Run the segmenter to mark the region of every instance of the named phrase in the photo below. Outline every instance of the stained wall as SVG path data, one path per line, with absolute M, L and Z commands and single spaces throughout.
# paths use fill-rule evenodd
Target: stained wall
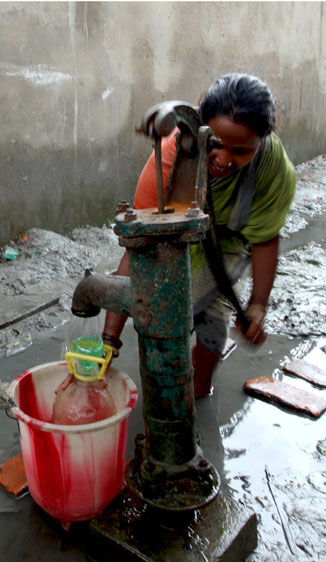
M 0 2 L 0 160 L 1 170 L 0 245 L 18 237 L 33 225 L 64 233 L 81 224 L 102 225 L 113 218 L 117 200 L 126 197 L 132 201 L 138 175 L 151 149 L 150 141 L 135 133 L 135 129 L 150 106 L 167 99 L 177 99 L 196 104 L 199 96 L 218 76 L 231 70 L 257 74 L 270 85 L 278 105 L 278 131 L 295 165 L 326 150 L 326 33 L 326 8 L 323 2 Z

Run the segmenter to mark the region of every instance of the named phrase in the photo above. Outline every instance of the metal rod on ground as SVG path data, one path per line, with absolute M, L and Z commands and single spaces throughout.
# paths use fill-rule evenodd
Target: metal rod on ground
M 40 312 L 48 308 L 53 306 L 59 302 L 60 298 L 61 297 L 57 297 L 30 310 L 27 312 L 17 316 L 16 317 L 1 324 L 0 325 L 0 330 L 8 327 L 27 318 Z
M 268 486 L 270 492 L 276 508 L 281 522 L 281 524 L 286 541 L 291 553 L 294 555 L 297 555 L 297 548 L 294 540 L 289 526 L 287 526 L 283 519 L 281 514 L 281 510 L 276 500 L 275 494 L 274 494 L 271 481 L 271 475 L 269 471 L 267 466 L 265 466 L 265 473 Z

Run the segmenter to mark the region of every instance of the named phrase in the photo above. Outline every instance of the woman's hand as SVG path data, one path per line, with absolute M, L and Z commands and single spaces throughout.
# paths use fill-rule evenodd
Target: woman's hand
M 246 314 L 247 318 L 251 321 L 248 329 L 244 331 L 239 321 L 236 321 L 237 330 L 241 333 L 247 341 L 255 345 L 261 345 L 266 339 L 266 334 L 264 330 L 264 321 L 266 310 L 266 305 L 273 285 L 277 264 L 278 254 L 279 234 L 272 239 L 264 243 L 252 245 L 251 261 L 252 267 L 253 285 L 252 292 Z
M 236 328 L 238 332 L 241 332 L 245 339 L 249 342 L 255 345 L 261 345 L 267 338 L 266 334 L 264 330 L 265 308 L 262 304 L 250 304 L 246 312 L 246 316 L 250 321 L 250 325 L 247 331 L 245 333 L 238 319 L 236 321 Z

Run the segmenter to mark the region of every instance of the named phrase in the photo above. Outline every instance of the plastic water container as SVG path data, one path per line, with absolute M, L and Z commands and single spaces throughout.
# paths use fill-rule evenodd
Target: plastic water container
M 11 407 L 11 412 L 18 420 L 20 431 L 20 440 L 27 481 L 30 493 L 35 502 L 53 517 L 63 522 L 71 522 L 89 520 L 106 507 L 120 492 L 124 484 L 129 417 L 136 405 L 138 397 L 137 389 L 133 381 L 125 374 L 111 367 L 110 372 L 110 389 L 117 411 L 114 416 L 97 422 L 81 425 L 58 425 L 50 423 L 55 395 L 55 390 L 67 375 L 67 364 L 62 362 L 53 362 L 38 366 L 19 375 L 9 386 L 8 393 L 15 405 Z
M 96 422 L 113 416 L 116 412 L 115 405 L 109 387 L 105 380 L 90 382 L 80 381 L 74 378 L 67 388 L 59 391 L 55 398 L 51 423 L 64 425 L 77 425 Z
M 81 337 L 77 339 L 72 342 L 73 350 L 74 352 L 79 353 L 90 356 L 102 357 L 104 348 L 104 344 L 102 339 L 98 336 L 86 337 L 88 338 Z M 76 371 L 77 369 L 78 374 L 85 376 L 95 375 L 99 372 L 99 367 L 98 363 L 89 361 L 77 360 Z
M 105 346 L 101 337 L 95 335 L 86 337 L 80 337 L 72 342 L 73 352 L 67 352 L 65 356 L 69 372 L 74 375 L 69 385 L 64 389 L 60 389 L 55 398 L 53 408 L 53 415 L 50 421 L 55 424 L 68 425 L 77 425 L 96 422 L 113 416 L 116 412 L 114 401 L 110 391 L 110 382 L 105 375 L 107 368 L 112 357 L 112 348 Z M 107 353 L 103 358 L 104 348 Z

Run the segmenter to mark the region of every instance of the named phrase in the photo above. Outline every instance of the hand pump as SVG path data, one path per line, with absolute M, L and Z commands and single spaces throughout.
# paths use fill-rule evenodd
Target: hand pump
M 158 208 L 139 210 L 130 209 L 125 201 L 120 203 L 115 221 L 115 232 L 118 236 L 120 245 L 128 250 L 130 266 L 130 278 L 95 274 L 89 271 L 74 291 L 72 313 L 83 316 L 96 314 L 103 308 L 131 316 L 138 335 L 145 435 L 139 434 L 136 438 L 135 457 L 128 465 L 126 477 L 128 489 L 145 507 L 170 514 L 191 513 L 211 503 L 219 493 L 220 479 L 216 469 L 203 455 L 198 446 L 190 341 L 193 322 L 192 311 L 190 259 L 189 244 L 203 239 L 209 227 L 209 217 L 204 213 L 208 176 L 208 153 L 214 141 L 213 130 L 201 124 L 197 111 L 185 102 L 172 101 L 159 104 L 150 109 L 142 122 L 141 131 L 153 139 L 155 147 Z M 164 195 L 161 160 L 161 138 L 171 133 L 177 127 L 176 142 L 178 147 Z

